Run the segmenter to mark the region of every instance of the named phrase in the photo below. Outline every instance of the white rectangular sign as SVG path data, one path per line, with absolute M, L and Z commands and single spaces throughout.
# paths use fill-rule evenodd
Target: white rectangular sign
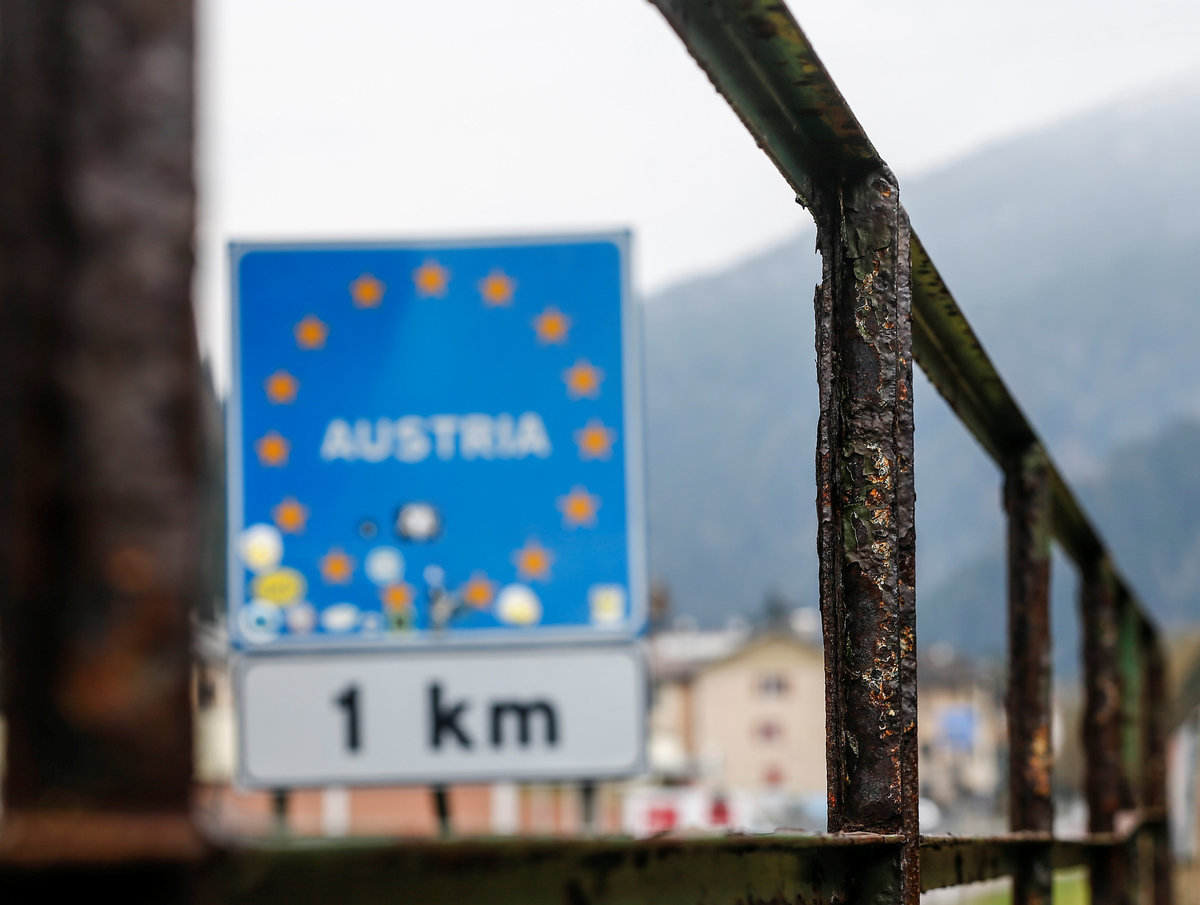
M 333 655 L 244 658 L 234 666 L 240 737 L 240 780 L 249 787 L 288 787 L 339 784 L 389 784 L 497 780 L 600 779 L 634 775 L 643 769 L 645 706 L 648 692 L 644 658 L 632 647 L 572 649 Z

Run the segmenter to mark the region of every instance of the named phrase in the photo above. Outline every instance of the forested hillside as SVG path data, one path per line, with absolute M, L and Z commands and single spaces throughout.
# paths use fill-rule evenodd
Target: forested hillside
M 1200 483 L 1186 440 L 1198 430 L 1183 419 L 1200 417 L 1200 371 L 1193 365 L 1200 326 L 1200 291 L 1188 273 L 1200 250 L 1200 189 L 1189 150 L 1200 140 L 1199 83 L 1091 113 L 991 148 L 923 178 L 901 181 L 901 193 L 917 231 L 1028 414 L 1111 538 L 1120 563 L 1164 619 L 1194 618 L 1200 598 L 1200 569 L 1184 552 L 1200 535 L 1200 514 L 1189 513 L 1187 488 Z M 716 625 L 732 614 L 752 615 L 772 588 L 798 603 L 813 603 L 816 593 L 813 447 L 817 409 L 812 334 L 812 293 L 819 274 L 811 231 L 729 270 L 677 285 L 645 302 L 652 570 L 671 590 L 676 611 Z M 967 600 L 969 582 L 1002 543 L 998 474 L 923 379 L 916 386 L 920 629 L 925 642 L 942 635 L 973 649 L 998 641 L 986 620 L 959 619 L 949 611 Z M 998 602 L 1003 592 L 990 577 L 983 583 Z M 1128 468 L 1143 461 L 1156 463 L 1150 471 Z

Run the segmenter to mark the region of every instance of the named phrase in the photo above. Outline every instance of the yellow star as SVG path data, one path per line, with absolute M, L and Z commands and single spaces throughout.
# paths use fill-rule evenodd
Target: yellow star
M 585 426 L 574 432 L 574 438 L 578 447 L 580 458 L 584 460 L 602 459 L 606 460 L 611 457 L 612 447 L 616 440 L 616 432 L 604 426 L 600 420 L 594 418 L 589 420 Z
M 495 594 L 495 583 L 489 580 L 485 573 L 477 571 L 473 573 L 471 577 L 463 586 L 460 591 L 461 599 L 470 606 L 477 609 L 485 609 L 491 604 Z
M 511 303 L 516 287 L 516 281 L 499 270 L 494 270 L 478 283 L 485 305 L 492 307 L 502 307 L 507 306 Z
M 255 448 L 261 464 L 268 467 L 281 467 L 287 464 L 290 451 L 290 442 L 276 431 L 271 431 L 255 442 Z
M 409 609 L 412 605 L 415 594 L 415 590 L 412 585 L 402 582 L 388 585 L 381 589 L 380 596 L 385 608 L 390 611 L 401 611 Z
M 600 393 L 600 384 L 604 377 L 604 371 L 581 359 L 563 372 L 563 378 L 566 384 L 568 396 L 573 399 L 588 398 L 597 398 Z
M 537 540 L 528 540 L 523 548 L 514 552 L 512 559 L 521 578 L 526 581 L 535 580 L 543 581 L 547 579 L 554 556 L 550 551 L 542 547 Z
M 282 532 L 294 534 L 304 533 L 309 512 L 308 507 L 304 506 L 295 498 L 290 496 L 285 498 L 272 509 L 272 518 Z
M 549 306 L 532 321 L 537 335 L 537 339 L 540 344 L 563 344 L 566 340 L 572 322 L 571 318 L 564 314 L 553 306 Z
M 600 497 L 590 494 L 583 486 L 573 486 L 568 494 L 558 497 L 557 506 L 562 513 L 564 526 L 572 528 L 580 526 L 595 527 L 597 511 L 600 507 Z
M 446 293 L 450 276 L 450 272 L 432 259 L 426 261 L 412 273 L 418 297 L 443 297 Z
M 355 566 L 354 560 L 339 548 L 334 547 L 320 559 L 319 565 L 324 581 L 328 584 L 348 584 L 353 574 Z
M 352 282 L 349 287 L 353 302 L 358 308 L 371 308 L 378 307 L 386 290 L 386 285 L 369 273 L 364 273 Z
M 295 325 L 294 332 L 298 347 L 304 350 L 312 350 L 324 348 L 328 332 L 328 326 L 315 315 L 308 315 Z
M 269 401 L 274 404 L 290 404 L 295 401 L 299 384 L 295 377 L 286 371 L 278 370 L 268 377 L 264 382 L 265 390 Z

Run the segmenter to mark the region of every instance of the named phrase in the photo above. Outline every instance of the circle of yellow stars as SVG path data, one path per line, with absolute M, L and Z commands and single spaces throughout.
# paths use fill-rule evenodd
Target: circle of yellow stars
M 578 484 L 555 501 L 565 527 L 571 529 L 596 527 L 602 499 Z M 573 433 L 580 461 L 610 460 L 617 437 L 616 432 L 594 416 Z M 567 397 L 572 400 L 594 400 L 600 398 L 605 372 L 582 357 L 561 373 Z M 536 539 L 529 539 L 510 557 L 521 581 L 549 581 L 555 554 Z M 539 346 L 564 346 L 569 342 L 573 319 L 553 304 L 548 304 L 530 322 Z M 436 299 L 446 297 L 453 273 L 434 258 L 427 258 L 411 272 L 416 297 Z M 512 305 L 519 283 L 502 269 L 494 269 L 476 283 L 480 299 L 485 308 L 507 308 Z M 381 604 L 392 619 L 409 624 L 417 590 L 409 583 L 397 582 L 380 588 Z M 347 285 L 352 304 L 358 309 L 377 309 L 383 304 L 388 289 L 384 281 L 365 271 Z M 272 520 L 282 533 L 301 534 L 306 530 L 310 509 L 294 496 L 287 496 L 271 509 Z M 332 547 L 317 563 L 324 583 L 345 586 L 353 580 L 357 562 L 339 547 Z M 281 469 L 288 464 L 292 443 L 276 430 L 269 430 L 253 444 L 261 466 Z M 307 314 L 294 324 L 293 333 L 298 350 L 317 351 L 324 349 L 330 334 L 330 326 L 314 314 Z M 496 598 L 497 586 L 484 572 L 476 570 L 457 591 L 463 602 L 473 609 L 486 610 Z M 292 405 L 300 394 L 300 380 L 282 368 L 269 375 L 262 385 L 271 405 Z

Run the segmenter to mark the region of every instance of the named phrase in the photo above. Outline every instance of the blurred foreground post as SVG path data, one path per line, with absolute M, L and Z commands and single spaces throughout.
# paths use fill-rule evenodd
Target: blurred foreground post
M 32 860 L 176 855 L 194 848 L 188 822 L 191 763 L 188 617 L 200 589 L 198 359 L 190 297 L 194 197 L 192 167 L 192 12 L 189 0 L 0 0 L 0 446 L 0 655 L 3 661 L 3 707 L 8 723 L 3 850 Z

